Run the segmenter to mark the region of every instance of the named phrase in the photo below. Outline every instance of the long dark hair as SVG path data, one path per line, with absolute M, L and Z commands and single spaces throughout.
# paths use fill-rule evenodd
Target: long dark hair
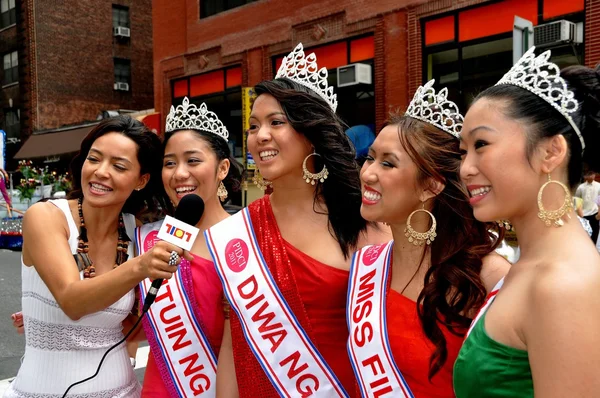
M 192 129 L 183 129 L 166 132 L 163 139 L 162 153 L 164 154 L 168 142 L 177 132 L 184 131 L 190 131 L 195 134 L 207 144 L 215 155 L 218 162 L 229 158 L 230 167 L 227 175 L 223 181 L 222 181 L 228 192 L 236 192 L 240 190 L 243 174 L 243 166 L 232 156 L 230 148 L 224 139 L 215 134 L 200 130 Z
M 137 159 L 141 168 L 141 174 L 150 174 L 150 179 L 144 188 L 139 191 L 134 190 L 123 206 L 122 211 L 133 214 L 139 214 L 142 210 L 146 211 L 155 212 L 166 205 L 166 196 L 162 185 L 161 174 L 162 157 L 161 144 L 159 137 L 148 129 L 143 123 L 125 115 L 120 115 L 102 121 L 95 127 L 90 132 L 83 140 L 79 152 L 72 161 L 70 167 L 73 178 L 73 190 L 68 194 L 68 199 L 77 199 L 83 196 L 81 184 L 81 174 L 82 168 L 90 149 L 95 141 L 102 136 L 109 133 L 119 133 L 134 141 L 137 146 Z
M 430 359 L 429 379 L 440 370 L 447 360 L 448 352 L 445 337 L 440 326 L 442 323 L 450 332 L 461 336 L 472 321 L 469 315 L 483 304 L 486 294 L 486 290 L 480 278 L 483 257 L 494 251 L 504 235 L 495 225 L 480 222 L 475 219 L 468 198 L 468 194 L 459 177 L 460 162 L 459 141 L 451 135 L 429 124 L 407 116 L 393 115 L 387 125 L 397 126 L 399 139 L 403 147 L 417 168 L 417 184 L 425 188 L 432 179 L 445 184 L 444 189 L 433 200 L 433 207 L 431 211 L 437 221 L 437 236 L 430 246 L 426 246 L 421 259 L 420 267 L 429 249 L 431 257 L 431 264 L 425 275 L 424 286 L 417 300 L 418 313 L 425 335 L 435 346 L 435 350 Z
M 593 69 L 582 66 L 571 66 L 563 69 L 560 74 L 566 81 L 569 89 L 573 90 L 579 105 L 578 110 L 572 115 L 572 119 L 581 132 L 584 139 L 586 148 L 583 154 L 581 143 L 576 133 L 564 116 L 539 96 L 519 87 L 511 85 L 501 85 L 490 87 L 477 96 L 476 101 L 482 98 L 487 98 L 504 101 L 506 105 L 502 109 L 506 116 L 512 119 L 521 120 L 527 128 L 527 155 L 529 160 L 538 143 L 543 139 L 562 134 L 569 145 L 568 178 L 569 185 L 573 187 L 582 180 L 583 164 L 587 163 L 591 169 L 597 170 L 600 163 L 600 157 L 596 154 L 600 143 L 600 87 L 599 68 Z
M 317 185 L 314 198 L 315 206 L 318 201 L 323 200 L 327 206 L 329 225 L 345 256 L 349 257 L 357 245 L 360 233 L 366 230 L 367 222 L 360 216 L 361 194 L 359 171 L 352 145 L 345 134 L 340 120 L 325 100 L 309 89 L 286 78 L 280 78 L 270 81 L 264 81 L 255 86 L 256 95 L 270 94 L 279 102 L 291 126 L 299 133 L 303 134 L 312 144 L 329 171 L 329 175 L 326 181 Z M 315 166 L 319 171 L 323 164 L 316 161 Z

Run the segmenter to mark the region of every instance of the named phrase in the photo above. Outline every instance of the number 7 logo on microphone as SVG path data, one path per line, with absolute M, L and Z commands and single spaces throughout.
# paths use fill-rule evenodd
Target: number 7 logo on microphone
M 164 220 L 157 236 L 160 239 L 173 244 L 181 248 L 189 251 L 191 248 L 199 232 L 199 230 L 195 227 L 185 223 L 170 216 L 167 216 Z

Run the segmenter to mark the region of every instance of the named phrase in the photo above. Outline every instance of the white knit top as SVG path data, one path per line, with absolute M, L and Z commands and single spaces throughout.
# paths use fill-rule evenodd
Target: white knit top
M 71 320 L 61 309 L 51 293 L 33 266 L 25 266 L 21 258 L 22 268 L 22 307 L 26 341 L 25 356 L 17 376 L 3 397 L 37 398 L 44 397 L 61 397 L 71 384 L 94 374 L 101 358 L 108 348 L 123 338 L 121 322 L 125 319 L 132 307 L 135 299 L 133 290 L 105 310 L 87 315 L 76 321 Z M 98 375 L 93 379 L 73 388 L 69 392 L 68 397 L 88 398 L 139 397 L 141 390 L 131 365 L 125 343 L 113 350 L 106 358 Z M 76 252 L 79 232 L 69 208 L 67 199 L 49 201 L 63 211 L 69 226 L 69 243 L 72 253 Z M 131 214 L 124 214 L 124 221 L 128 236 L 133 239 L 135 220 Z M 129 258 L 133 257 L 133 246 L 132 242 L 129 246 Z M 83 280 L 83 271 L 80 276 Z

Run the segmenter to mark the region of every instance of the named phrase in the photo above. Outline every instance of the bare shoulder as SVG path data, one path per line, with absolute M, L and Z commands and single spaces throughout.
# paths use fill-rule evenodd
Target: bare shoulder
M 361 248 L 368 245 L 374 245 L 379 244 L 386 243 L 393 239 L 390 228 L 382 223 L 377 223 L 375 224 L 368 224 L 367 230 L 360 235 L 357 247 Z
M 600 308 L 600 256 L 596 253 L 589 253 L 578 256 L 573 256 L 572 260 L 539 266 L 537 276 L 531 283 L 531 304 L 536 308 L 552 306 L 569 306 L 584 302 L 596 302 Z
M 31 206 L 25 213 L 23 220 L 23 228 L 24 232 L 39 229 L 46 231 L 50 230 L 52 231 L 64 229 L 67 227 L 67 222 L 62 211 L 56 206 L 49 202 L 38 202 Z
M 492 290 L 501 279 L 507 274 L 510 269 L 511 264 L 502 256 L 494 252 L 492 252 L 484 257 L 482 260 L 482 266 L 480 274 L 480 277 L 488 293 Z

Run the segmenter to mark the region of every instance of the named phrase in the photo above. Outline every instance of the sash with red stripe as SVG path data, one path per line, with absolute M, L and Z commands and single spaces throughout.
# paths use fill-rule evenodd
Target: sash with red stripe
M 465 337 L 465 341 L 466 340 L 474 327 L 481 317 L 487 310 L 494 300 L 497 294 L 503 285 L 504 281 L 503 277 L 495 286 L 492 290 L 488 295 L 484 304 L 480 309 L 477 314 L 470 326 Z
M 217 359 L 203 330 L 198 313 L 199 308 L 193 295 L 190 263 L 183 259 L 178 269 L 172 278 L 164 281 L 154 302 L 143 321 L 143 325 L 151 349 L 166 387 L 171 397 L 216 397 L 216 379 Z M 157 222 L 136 228 L 135 236 L 139 255 L 151 249 L 157 240 L 157 233 L 163 222 Z M 151 285 L 151 281 L 147 279 L 140 283 L 143 304 L 146 293 Z
M 395 362 L 390 347 L 387 328 L 386 315 L 386 297 L 393 241 L 385 244 L 364 247 L 355 253 L 351 267 L 348 294 L 347 320 L 349 329 L 348 351 L 362 397 L 413 397 L 412 393 Z
M 310 339 L 298 316 L 306 315 L 302 313 L 298 314 L 288 302 L 275 278 L 263 255 L 271 255 L 282 246 L 269 246 L 269 253 L 261 251 L 250 216 L 250 212 L 248 207 L 204 232 L 205 236 L 226 295 L 238 319 L 246 342 L 263 371 L 279 395 L 283 397 L 311 396 L 320 397 L 348 397 L 341 385 Z M 244 365 L 244 375 L 254 378 L 253 372 Z M 254 396 L 258 396 L 261 389 L 259 382 L 254 385 Z M 240 384 L 240 393 L 253 387 Z

